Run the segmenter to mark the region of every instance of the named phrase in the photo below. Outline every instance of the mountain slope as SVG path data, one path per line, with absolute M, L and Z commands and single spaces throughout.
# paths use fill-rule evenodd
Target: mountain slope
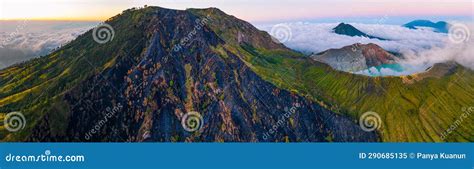
M 366 112 L 376 112 L 381 118 L 382 124 L 379 130 L 383 141 L 391 142 L 472 142 L 474 138 L 474 127 L 470 125 L 474 122 L 473 116 L 466 116 L 472 113 L 474 102 L 474 72 L 458 64 L 446 68 L 435 66 L 429 72 L 407 76 L 395 77 L 370 77 L 336 71 L 327 65 L 319 62 L 302 59 L 292 59 L 273 54 L 275 55 L 265 57 L 278 62 L 265 62 L 258 60 L 253 63 L 265 63 L 258 66 L 256 71 L 267 80 L 281 87 L 312 99 L 321 105 L 335 112 L 352 116 L 354 119 L 358 119 Z M 453 130 L 446 136 L 442 136 L 448 129 Z M 267 55 L 265 50 L 256 51 L 263 55 Z
M 467 125 L 459 126 L 446 137 L 442 137 L 443 133 L 459 120 L 474 103 L 474 72 L 457 64 L 454 69 L 450 68 L 448 73 L 441 76 L 432 76 L 416 75 L 397 77 L 369 77 L 336 71 L 326 65 L 311 60 L 296 53 L 285 50 L 270 50 L 253 46 L 239 45 L 243 48 L 237 49 L 227 48 L 240 54 L 246 64 L 264 79 L 280 87 L 306 97 L 329 109 L 339 113 L 353 117 L 356 122 L 364 112 L 375 111 L 381 116 L 383 123 L 379 131 L 383 141 L 437 142 L 474 141 L 474 127 Z M 239 26 L 224 32 L 218 30 L 228 30 L 223 26 L 231 23 L 230 21 L 223 24 L 212 24 L 211 28 L 222 38 L 233 43 L 237 38 L 226 32 L 240 32 Z M 437 74 L 438 68 L 432 68 L 428 74 Z M 474 118 L 467 118 L 466 124 L 472 123 Z M 407 83 L 407 80 L 412 81 L 414 79 L 420 79 L 414 83 Z M 207 12 L 201 11 L 198 15 L 205 16 Z
M 152 7 L 137 10 L 128 10 L 106 22 L 116 30 L 114 40 L 104 44 L 95 43 L 89 31 L 53 54 L 13 67 L 0 71 L 1 83 L 0 112 L 22 111 L 26 116 L 28 124 L 22 132 L 12 133 L 2 130 L 0 137 L 5 141 L 201 141 L 249 142 L 268 141 L 378 141 L 377 132 L 365 132 L 350 117 L 336 114 L 313 102 L 292 92 L 279 89 L 256 74 L 246 59 L 261 56 L 247 54 L 247 48 L 259 48 L 274 52 L 283 52 L 294 55 L 298 55 L 280 44 L 274 43 L 268 34 L 258 30 L 248 23 L 227 15 L 221 11 L 213 8 L 201 10 L 193 9 L 183 11 Z M 198 132 L 186 132 L 180 121 L 188 112 L 199 112 L 203 118 L 203 128 Z
M 329 66 L 292 52 L 254 47 L 244 47 L 238 50 L 248 65 L 262 78 L 280 87 L 306 97 L 329 109 L 344 115 L 352 116 L 354 121 L 358 121 L 360 116 L 367 111 L 375 111 L 380 115 L 383 123 L 379 130 L 383 141 L 394 142 L 457 142 L 474 141 L 474 127 L 469 125 L 460 125 L 446 137 L 442 137 L 443 132 L 450 128 L 467 111 L 462 111 L 471 108 L 474 103 L 474 71 L 456 64 L 454 69 L 449 67 L 449 73 L 444 73 L 440 76 L 432 74 L 437 74 L 438 68 L 431 68 L 428 76 L 415 74 L 410 76 L 394 77 L 370 77 L 342 72 L 334 70 Z M 210 25 L 213 30 L 221 30 L 225 28 L 220 26 L 225 24 Z M 471 124 L 474 120 L 473 116 L 464 120 L 465 124 Z M 219 36 L 224 37 L 230 37 L 223 33 Z M 238 28 L 229 32 L 239 32 Z M 203 11 L 201 16 L 207 15 Z

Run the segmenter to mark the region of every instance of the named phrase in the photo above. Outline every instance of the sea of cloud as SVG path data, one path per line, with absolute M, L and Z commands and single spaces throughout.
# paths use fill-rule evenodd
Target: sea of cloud
M 38 21 L 31 21 L 25 20 L 23 21 L 0 21 L 1 28 L 0 29 L 0 69 L 16 63 L 28 60 L 32 58 L 48 54 L 55 49 L 71 41 L 93 27 L 98 23 L 92 22 L 82 22 Z
M 452 23 L 454 24 L 461 25 L 454 34 L 438 33 L 428 28 L 422 29 L 410 29 L 397 25 L 375 24 L 348 23 L 367 34 L 388 40 L 371 39 L 364 37 L 353 37 L 336 34 L 331 30 L 340 23 L 315 23 L 298 22 L 294 23 L 284 23 L 286 29 L 286 38 L 284 44 L 293 49 L 308 54 L 317 53 L 334 48 L 339 48 L 356 43 L 374 43 L 389 51 L 400 53 L 406 58 L 398 62 L 402 68 L 402 71 L 389 68 L 383 68 L 379 69 L 371 68 L 365 71 L 356 72 L 360 74 L 381 76 L 402 75 L 406 75 L 424 71 L 428 68 L 436 63 L 451 61 L 455 61 L 464 66 L 474 69 L 474 43 L 472 34 L 474 29 L 473 24 L 467 23 Z M 260 25 L 259 28 L 266 31 L 271 32 L 275 25 Z
M 52 32 L 45 31 L 41 32 L 24 32 L 16 34 L 12 34 L 11 32 L 0 32 L 0 39 L 4 39 L 4 41 L 0 42 L 3 45 L 0 47 L 9 48 L 29 50 L 36 52 L 42 53 L 53 49 L 72 40 L 79 35 L 85 32 L 85 30 L 78 28 L 75 29 L 69 29 Z
M 454 34 L 455 41 L 448 34 L 435 32 L 430 29 L 410 29 L 397 25 L 375 24 L 348 23 L 367 34 L 386 39 L 386 40 L 371 39 L 363 37 L 353 37 L 335 34 L 332 30 L 339 23 L 317 23 L 298 22 L 282 24 L 288 29 L 283 30 L 285 45 L 291 48 L 308 54 L 313 53 L 318 53 L 333 48 L 339 48 L 356 43 L 374 43 L 389 51 L 395 52 L 403 54 L 404 58 L 399 63 L 403 71 L 386 68 L 377 69 L 373 68 L 356 73 L 371 75 L 376 74 L 381 76 L 390 75 L 405 75 L 420 72 L 436 63 L 451 61 L 455 61 L 464 66 L 474 69 L 474 29 L 474 24 L 462 23 L 461 34 Z M 16 22 L 1 22 L 0 35 L 0 69 L 10 65 L 36 57 L 47 54 L 56 48 L 67 43 L 97 24 L 93 22 L 49 22 L 27 21 L 18 21 Z M 271 32 L 275 25 L 261 25 L 257 28 Z M 460 43 L 456 38 L 467 38 Z

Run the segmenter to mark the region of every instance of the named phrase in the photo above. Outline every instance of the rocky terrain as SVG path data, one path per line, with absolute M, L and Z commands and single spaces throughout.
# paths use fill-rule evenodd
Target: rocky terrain
M 329 65 L 335 69 L 348 72 L 355 72 L 384 64 L 395 64 L 398 58 L 392 54 L 386 51 L 377 45 L 372 43 L 368 44 L 362 44 L 358 43 L 338 49 L 330 49 L 326 51 L 316 54 L 309 56 L 314 60 L 325 63 Z
M 282 45 L 273 42 L 268 34 L 259 30 L 247 23 L 213 8 L 207 9 L 173 10 L 155 7 L 150 7 L 139 10 L 128 10 L 106 22 L 112 26 L 116 32 L 114 40 L 103 45 L 94 42 L 90 31 L 51 55 L 2 71 L 1 76 L 3 94 L 0 98 L 0 113 L 19 108 L 27 118 L 29 127 L 21 133 L 2 132 L 1 138 L 6 141 L 20 141 L 47 142 L 51 141 L 72 142 L 82 141 L 125 142 L 159 141 L 164 142 L 282 142 L 286 141 L 313 142 L 338 141 L 378 141 L 376 132 L 365 132 L 350 117 L 336 114 L 316 103 L 295 93 L 277 87 L 258 76 L 250 67 L 245 59 L 252 48 L 258 48 L 270 51 L 280 51 L 293 52 Z M 202 128 L 193 132 L 186 131 L 182 124 L 182 118 L 189 112 L 198 112 L 202 117 Z M 8 92 L 6 86 L 16 82 L 13 75 L 20 79 L 29 78 L 31 82 Z M 34 97 L 40 97 L 39 100 L 20 104 L 16 101 L 10 100 L 10 96 L 23 92 L 28 93 L 19 97 L 19 102 L 25 102 Z M 32 71 L 32 76 L 27 77 L 16 74 L 15 70 Z M 48 93 L 46 97 L 30 88 L 41 88 Z
M 336 70 L 330 65 L 341 62 L 353 70 L 369 66 L 392 63 L 397 58 L 373 44 L 349 46 L 320 53 L 321 60 L 301 54 L 273 41 L 269 34 L 259 30 L 250 24 L 215 8 L 201 9 L 175 10 L 156 7 L 148 7 L 140 9 L 129 9 L 106 21 L 116 31 L 113 40 L 100 44 L 93 39 L 92 29 L 51 54 L 0 70 L 0 122 L 4 121 L 10 112 L 20 112 L 25 116 L 24 126 L 14 133 L 0 124 L 0 140 L 10 142 L 18 141 L 45 142 L 81 142 L 85 141 L 108 142 L 279 142 L 377 142 L 474 142 L 474 126 L 462 125 L 446 134 L 447 130 L 474 105 L 474 71 L 456 63 L 442 63 L 434 66 L 425 74 L 396 77 L 370 77 Z M 370 132 L 362 130 L 360 120 L 366 112 L 375 112 L 380 118 L 375 129 Z M 474 123 L 474 118 L 465 118 L 464 124 Z M 191 114 L 194 118 L 190 121 L 186 120 Z

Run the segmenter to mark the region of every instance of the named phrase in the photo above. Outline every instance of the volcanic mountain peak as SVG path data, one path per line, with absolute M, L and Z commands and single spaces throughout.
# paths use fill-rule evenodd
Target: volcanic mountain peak
M 129 10 L 105 22 L 115 29 L 114 41 L 101 44 L 95 42 L 90 31 L 48 56 L 7 69 L 0 72 L 0 112 L 8 112 L 20 109 L 30 122 L 23 132 L 11 133 L 0 129 L 0 139 L 14 141 L 176 141 L 227 141 L 237 142 L 278 141 L 378 141 L 377 133 L 363 131 L 350 117 L 336 114 L 319 104 L 296 94 L 280 88 L 265 80 L 255 73 L 255 60 L 272 61 L 268 53 L 275 57 L 283 55 L 296 56 L 300 55 L 279 44 L 273 42 L 269 34 L 255 28 L 251 24 L 228 15 L 214 8 L 206 9 L 173 10 L 154 7 Z M 182 122 L 189 112 L 198 112 L 202 118 L 202 128 L 195 132 L 189 132 Z M 12 88 L 10 83 L 19 83 L 16 79 L 29 82 Z
M 267 41 L 272 38 L 267 32 L 259 30 L 251 24 L 245 21 L 239 19 L 231 15 L 229 15 L 220 10 L 216 8 L 207 8 L 205 9 L 190 9 L 186 10 L 196 15 L 202 17 L 209 17 L 211 21 L 207 25 L 212 28 L 215 32 L 217 34 L 226 41 L 226 43 L 234 45 L 239 45 L 250 44 L 257 48 L 273 49 L 278 50 L 291 50 L 282 44 L 271 41 Z
M 335 33 L 344 35 L 353 36 L 368 36 L 368 35 L 362 32 L 353 26 L 349 24 L 341 23 L 334 28 L 332 29 L 336 32 Z
M 314 60 L 325 63 L 329 65 L 335 69 L 348 72 L 354 72 L 367 69 L 368 68 L 382 65 L 383 64 L 394 64 L 398 58 L 386 51 L 378 45 L 372 43 L 366 44 L 357 43 L 338 49 L 330 49 L 320 53 L 311 56 Z
M 341 35 L 354 36 L 358 36 L 370 38 L 382 40 L 386 40 L 385 39 L 369 35 L 359 30 L 353 26 L 349 24 L 341 23 L 334 28 L 333 29 L 334 32 Z

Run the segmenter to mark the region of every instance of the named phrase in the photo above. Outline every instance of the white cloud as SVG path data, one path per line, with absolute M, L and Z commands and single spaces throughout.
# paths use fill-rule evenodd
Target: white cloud
M 297 23 L 286 23 L 291 29 L 293 37 L 290 41 L 285 42 L 285 45 L 296 50 L 307 52 L 320 52 L 332 48 L 339 48 L 356 43 L 375 43 L 387 50 L 394 51 L 404 51 L 408 50 L 415 51 L 420 51 L 435 46 L 443 46 L 443 41 L 448 38 L 446 34 L 438 33 L 425 29 L 419 30 L 413 30 L 397 25 L 368 24 L 348 23 L 367 34 L 390 40 L 371 39 L 363 37 L 353 37 L 336 34 L 331 30 L 339 24 L 337 23 L 309 23 L 299 22 Z M 261 29 L 268 31 L 271 29 L 271 25 L 260 26 Z
M 2 39 L 1 43 L 2 47 L 9 48 L 30 50 L 36 52 L 40 52 L 40 53 L 44 51 L 53 49 L 74 39 L 79 35 L 85 32 L 88 29 L 80 28 L 76 28 L 74 29 L 68 29 L 56 31 L 29 32 L 22 33 L 22 32 L 18 33 L 12 32 L 0 32 L 0 39 Z
M 374 71 L 383 75 L 405 75 L 423 71 L 434 64 L 451 60 L 456 61 L 462 65 L 474 69 L 473 34 L 473 24 L 465 24 L 469 29 L 464 32 L 470 34 L 470 39 L 463 43 L 455 43 L 450 40 L 447 34 L 433 32 L 431 29 L 419 29 L 415 30 L 396 25 L 370 24 L 348 23 L 367 34 L 386 39 L 386 40 L 371 39 L 363 37 L 353 37 L 335 34 L 332 30 L 339 23 L 309 23 L 299 22 L 295 23 L 286 23 L 291 29 L 292 39 L 284 43 L 287 47 L 306 53 L 318 53 L 333 48 L 339 48 L 356 43 L 374 43 L 389 51 L 396 52 L 403 54 L 406 59 L 400 61 L 400 66 L 404 69 L 401 71 L 388 68 L 375 69 L 358 72 L 357 73 L 369 75 L 374 75 Z M 258 28 L 268 31 L 271 30 L 271 25 L 263 25 Z
M 81 34 L 92 28 L 96 23 L 92 22 L 75 22 L 35 21 L 29 21 L 20 21 L 16 22 L 12 21 L 0 21 L 3 27 L 0 30 L 0 69 L 10 65 L 36 57 L 50 53 L 54 49 L 63 45 L 71 41 Z

